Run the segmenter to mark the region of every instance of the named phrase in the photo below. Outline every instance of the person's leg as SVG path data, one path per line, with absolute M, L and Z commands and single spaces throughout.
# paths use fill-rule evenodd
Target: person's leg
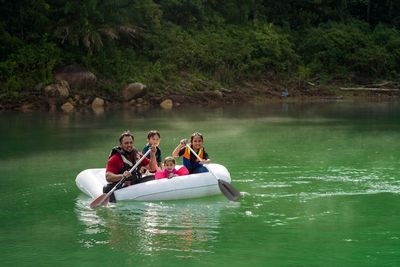
M 206 167 L 202 166 L 198 167 L 192 171 L 194 172 L 192 173 L 203 173 L 208 172 L 208 169 Z
M 103 187 L 103 193 L 107 193 L 112 190 L 117 183 L 109 183 Z M 113 192 L 110 196 L 109 201 L 115 203 L 116 201 L 114 193 Z
M 141 183 L 147 182 L 153 180 L 155 180 L 155 175 L 147 175 L 149 176 L 144 176 L 141 178 L 137 180 L 136 184 Z

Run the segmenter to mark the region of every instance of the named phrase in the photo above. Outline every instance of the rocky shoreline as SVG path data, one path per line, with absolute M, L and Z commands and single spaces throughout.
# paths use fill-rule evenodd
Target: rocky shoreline
M 22 98 L 16 101 L 10 100 L 0 101 L 0 111 L 18 111 L 22 112 L 41 111 L 53 112 L 57 111 L 68 113 L 92 110 L 96 112 L 100 111 L 118 109 L 137 109 L 160 108 L 167 110 L 190 105 L 214 107 L 232 104 L 243 104 L 247 103 L 254 104 L 260 103 L 301 102 L 340 101 L 400 101 L 400 92 L 394 91 L 371 91 L 361 92 L 356 90 L 344 92 L 333 91 L 321 94 L 319 91 L 303 93 L 299 92 L 284 91 L 280 92 L 265 90 L 258 88 L 249 88 L 239 91 L 228 90 L 222 91 L 216 90 L 196 93 L 196 96 L 190 95 L 170 95 L 165 98 L 143 95 L 130 98 L 114 99 L 107 99 L 97 96 L 82 97 L 81 95 L 77 94 L 65 97 L 55 94 L 45 95 L 33 95 Z
M 92 73 L 79 67 L 68 66 L 55 72 L 54 77 L 56 81 L 52 84 L 46 86 L 38 85 L 33 94 L 28 94 L 17 99 L 0 99 L 0 111 L 13 110 L 25 112 L 38 110 L 43 111 L 61 111 L 67 113 L 91 109 L 96 111 L 116 108 L 121 109 L 160 107 L 167 110 L 186 105 L 219 106 L 235 103 L 292 102 L 303 101 L 331 101 L 360 99 L 370 101 L 400 101 L 400 87 L 398 83 L 386 81 L 376 84 L 364 83 L 345 87 L 343 83 L 318 84 L 318 80 L 304 82 L 294 81 L 285 83 L 271 79 L 252 81 L 244 81 L 229 89 L 224 88 L 214 89 L 204 81 L 200 81 L 202 85 L 202 90 L 195 90 L 189 84 L 184 93 L 180 90 L 171 90 L 162 96 L 152 93 L 154 88 L 148 89 L 146 85 L 137 82 L 124 85 L 116 96 L 103 96 L 95 94 L 98 84 L 97 77 Z

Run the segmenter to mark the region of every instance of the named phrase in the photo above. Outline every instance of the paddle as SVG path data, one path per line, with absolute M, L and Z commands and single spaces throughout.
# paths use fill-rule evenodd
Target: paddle
M 94 209 L 97 208 L 102 205 L 106 206 L 108 204 L 110 195 L 117 189 L 117 187 L 121 185 L 121 184 L 128 178 L 124 176 L 106 195 L 105 193 L 96 198 L 95 200 L 90 203 L 90 207 Z M 128 171 L 132 173 L 132 171 L 136 169 L 143 160 L 151 151 L 151 149 L 149 149 L 136 163 L 136 164 Z
M 240 192 L 239 192 L 229 183 L 223 180 L 218 178 L 218 176 L 210 169 L 212 168 L 207 168 L 210 173 L 217 179 L 219 188 L 222 193 L 231 201 L 236 201 L 241 197 Z M 190 150 L 198 159 L 199 161 L 203 161 L 202 160 L 198 154 L 191 148 L 189 144 L 186 144 L 186 145 Z

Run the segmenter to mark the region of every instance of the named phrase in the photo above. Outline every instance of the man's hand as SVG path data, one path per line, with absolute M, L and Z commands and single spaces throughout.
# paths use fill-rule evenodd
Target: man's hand
M 128 171 L 124 171 L 123 175 L 122 173 L 122 178 L 128 178 L 132 176 L 132 174 Z

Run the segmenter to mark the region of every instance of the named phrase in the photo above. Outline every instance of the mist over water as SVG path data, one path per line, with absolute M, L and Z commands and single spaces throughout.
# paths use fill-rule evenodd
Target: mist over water
M 216 109 L 195 108 L 166 111 L 107 111 L 101 114 L 87 113 L 65 114 L 0 112 L 1 137 L 0 178 L 6 187 L 1 196 L 1 237 L 4 266 L 31 266 L 32 261 L 41 266 L 97 266 L 101 265 L 140 266 L 174 266 L 179 265 L 206 266 L 397 266 L 400 262 L 400 226 L 399 222 L 400 194 L 400 105 L 396 103 L 284 103 L 253 106 L 233 106 Z M 73 180 L 83 169 L 104 167 L 111 148 L 116 145 L 119 134 L 128 129 L 135 133 L 135 145 L 140 149 L 145 145 L 147 130 L 158 129 L 161 134 L 161 149 L 164 157 L 170 154 L 182 138 L 188 138 L 194 130 L 203 133 L 205 140 L 204 146 L 213 161 L 224 165 L 231 173 L 232 183 L 243 195 L 239 203 L 231 203 L 222 196 L 190 200 L 155 202 L 122 202 L 105 209 L 92 210 L 86 205 L 92 200 L 80 193 Z

